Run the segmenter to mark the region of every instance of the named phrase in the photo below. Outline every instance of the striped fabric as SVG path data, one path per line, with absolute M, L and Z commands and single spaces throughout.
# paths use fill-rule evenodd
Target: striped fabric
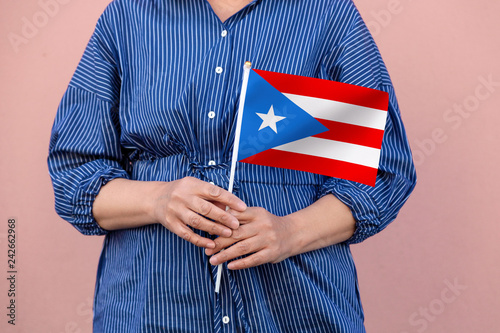
M 363 313 L 358 291 L 356 272 L 348 244 L 360 242 L 385 228 L 396 216 L 415 184 L 415 173 L 408 144 L 390 79 L 372 39 L 351 0 L 255 1 L 222 24 L 205 0 L 118 0 L 111 3 L 101 17 L 59 107 L 52 131 L 48 161 L 56 198 L 56 211 L 82 233 L 88 235 L 106 235 L 98 269 L 94 308 L 94 332 L 257 332 L 364 332 Z M 108 232 L 100 228 L 92 217 L 92 202 L 103 184 L 118 177 L 147 181 L 169 181 L 189 176 L 212 182 L 226 189 L 243 64 L 247 59 L 258 69 L 340 81 L 386 91 L 391 99 L 382 147 L 376 188 L 309 173 L 238 163 L 234 192 L 250 206 L 261 206 L 278 215 L 285 215 L 306 207 L 322 196 L 332 193 L 350 207 L 357 221 L 357 228 L 353 237 L 346 242 L 293 257 L 282 262 L 239 271 L 224 270 L 220 294 L 214 294 L 215 272 L 203 250 L 183 240 L 157 224 L 134 229 Z

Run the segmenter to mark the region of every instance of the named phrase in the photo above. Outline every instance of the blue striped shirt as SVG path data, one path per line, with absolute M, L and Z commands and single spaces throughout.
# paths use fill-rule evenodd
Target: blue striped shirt
M 256 0 L 222 23 L 205 0 L 116 0 L 109 5 L 101 17 L 59 107 L 52 130 L 48 161 L 56 198 L 56 212 L 82 233 L 88 235 L 106 235 L 97 273 L 94 308 L 94 332 L 364 332 L 364 317 L 358 290 L 356 273 L 349 245 L 360 242 L 383 229 L 393 220 L 413 189 L 416 177 L 411 155 L 390 78 L 374 42 L 351 0 Z M 99 227 L 92 215 L 93 200 L 106 182 L 119 177 L 145 181 L 171 181 L 190 175 L 227 189 L 243 63 L 248 60 L 258 69 L 340 81 L 382 90 L 390 94 L 390 103 L 376 186 L 371 187 L 352 182 L 309 173 L 239 163 L 236 170 L 235 193 L 250 206 L 260 206 L 281 217 L 308 206 L 330 192 L 350 207 L 357 222 L 355 234 L 346 242 L 298 255 L 281 262 L 238 271 L 223 270 L 221 293 L 214 293 L 216 267 L 211 266 L 203 250 L 183 240 L 159 224 L 110 232 Z

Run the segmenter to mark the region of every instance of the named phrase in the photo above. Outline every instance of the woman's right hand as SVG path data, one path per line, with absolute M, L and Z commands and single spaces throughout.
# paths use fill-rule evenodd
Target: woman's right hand
M 232 215 L 226 211 L 226 206 L 235 211 L 242 212 L 246 210 L 246 204 L 234 195 L 217 186 L 192 177 L 188 177 L 169 182 L 149 181 L 139 181 L 120 178 L 114 179 L 102 187 L 93 204 L 93 215 L 100 227 L 106 230 L 115 230 L 138 227 L 154 223 L 160 223 L 173 233 L 197 246 L 207 248 L 215 248 L 215 241 L 196 234 L 190 227 L 208 232 L 213 235 L 228 237 L 232 236 L 232 230 L 236 230 L 239 226 L 238 220 Z
M 232 215 L 226 211 L 226 206 L 236 211 L 241 212 L 245 211 L 246 207 L 245 203 L 233 194 L 217 186 L 192 177 L 186 177 L 181 179 L 164 183 L 163 190 L 158 191 L 154 208 L 154 217 L 157 222 L 163 225 L 172 232 L 187 241 L 192 243 L 197 246 L 207 248 L 214 248 L 216 243 L 212 240 L 201 236 L 192 231 L 188 226 L 207 232 L 212 235 L 216 235 L 226 237 L 230 237 L 233 231 L 239 227 L 239 221 Z

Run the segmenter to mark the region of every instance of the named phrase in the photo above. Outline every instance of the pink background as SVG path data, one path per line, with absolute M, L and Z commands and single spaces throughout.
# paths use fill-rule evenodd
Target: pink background
M 500 115 L 500 45 L 498 41 L 500 30 L 500 0 L 418 0 L 355 0 L 376 39 L 393 79 L 417 165 L 419 180 L 416 190 L 396 221 L 380 234 L 353 248 L 358 270 L 368 332 L 410 333 L 417 332 L 498 332 L 500 301 L 500 234 L 498 194 L 500 183 L 497 171 Z M 74 333 L 91 331 L 91 307 L 97 262 L 102 241 L 101 237 L 84 237 L 56 215 L 53 208 L 53 195 L 46 164 L 49 135 L 55 111 L 97 20 L 109 0 L 62 0 L 30 1 L 0 0 L 0 169 L 0 332 Z M 7 325 L 7 221 L 11 217 L 17 218 L 17 326 Z M 35 29 L 22 31 L 27 22 L 36 23 Z M 14 35 L 25 40 L 16 45 L 10 42 Z M 42 3 L 58 4 L 44 9 Z

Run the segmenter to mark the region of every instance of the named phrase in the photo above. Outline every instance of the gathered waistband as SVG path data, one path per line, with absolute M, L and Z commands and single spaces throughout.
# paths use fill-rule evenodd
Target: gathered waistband
M 131 154 L 129 160 L 130 172 L 132 179 L 148 181 L 171 181 L 187 177 L 194 177 L 204 181 L 211 182 L 223 188 L 227 188 L 229 183 L 230 169 L 230 161 L 214 165 L 206 165 L 199 163 L 196 157 L 185 153 L 180 153 L 164 157 L 159 157 L 143 152 Z M 327 177 L 305 172 L 285 169 L 262 166 L 238 162 L 236 168 L 234 188 L 237 191 L 241 183 L 257 183 L 273 185 L 302 185 L 315 186 L 323 184 Z

